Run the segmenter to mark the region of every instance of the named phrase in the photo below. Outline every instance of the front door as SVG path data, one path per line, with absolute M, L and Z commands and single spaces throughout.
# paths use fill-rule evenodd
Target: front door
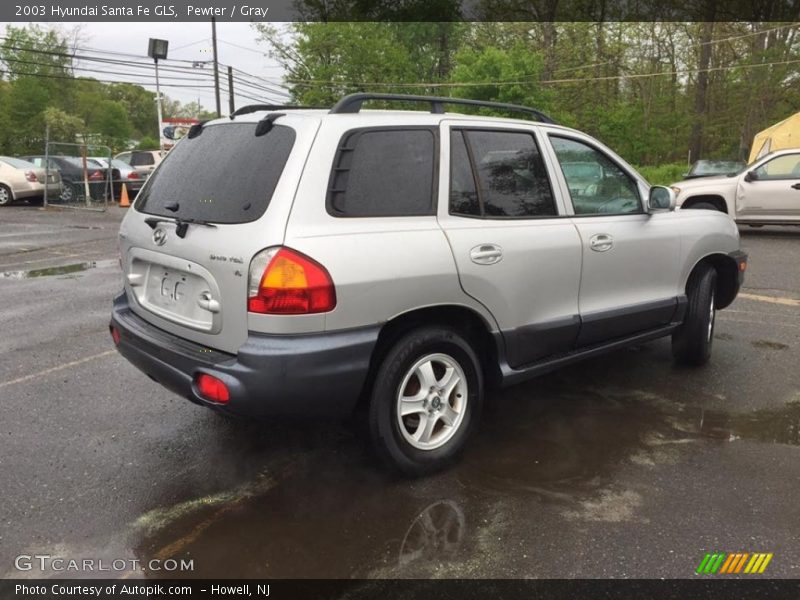
M 575 227 L 565 213 L 562 199 L 555 193 L 540 148 L 541 140 L 534 125 L 509 125 L 493 129 L 476 128 L 473 123 L 444 122 L 441 129 L 442 165 L 442 194 L 448 202 L 440 202 L 438 216 L 453 252 L 463 290 L 491 311 L 502 333 L 508 362 L 512 367 L 521 367 L 546 357 L 573 349 L 579 329 L 578 300 L 581 258 L 581 241 Z
M 675 221 L 675 213 L 646 214 L 642 198 L 644 190 L 635 177 L 608 151 L 587 138 L 552 132 L 548 137 L 554 154 L 561 167 L 562 184 L 568 191 L 574 213 L 572 220 L 580 234 L 583 261 L 579 299 L 579 306 L 582 323 L 577 345 L 582 348 L 669 324 L 676 315 L 679 294 L 680 238 Z
M 743 220 L 764 221 L 800 221 L 800 153 L 791 153 L 777 156 L 763 163 L 750 171 L 756 176 L 752 179 L 744 174 L 739 176 L 737 199 L 737 216 Z

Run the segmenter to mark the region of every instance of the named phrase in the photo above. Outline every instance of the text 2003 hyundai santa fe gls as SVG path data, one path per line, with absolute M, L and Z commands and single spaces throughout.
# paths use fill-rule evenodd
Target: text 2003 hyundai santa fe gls
M 674 357 L 681 362 L 699 365 L 709 360 L 716 311 L 730 305 L 739 290 L 746 264 L 735 225 L 728 215 L 709 211 L 676 211 L 670 189 L 649 186 L 626 162 L 590 136 L 553 124 L 535 109 L 513 108 L 537 117 L 537 122 L 444 113 L 445 99 L 400 97 L 430 107 L 431 111 L 360 111 L 363 101 L 398 99 L 391 95 L 346 96 L 330 111 L 262 106 L 242 108 L 235 117 L 195 126 L 153 173 L 119 231 L 125 291 L 115 299 L 110 329 L 120 352 L 142 371 L 172 391 L 218 411 L 258 417 L 344 415 L 366 405 L 372 440 L 383 458 L 407 473 L 425 473 L 453 460 L 475 426 L 487 386 L 514 383 L 584 357 L 671 334 Z

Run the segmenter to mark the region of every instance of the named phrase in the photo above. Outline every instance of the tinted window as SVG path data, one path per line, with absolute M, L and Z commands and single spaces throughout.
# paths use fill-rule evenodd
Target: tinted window
M 140 152 L 135 152 L 131 157 L 131 166 L 149 166 L 155 164 L 154 156 L 150 153 Z
M 575 214 L 621 214 L 642 212 L 642 207 L 638 189 L 634 179 L 625 172 L 604 153 L 584 143 L 571 139 L 551 136 L 551 142 L 556 154 L 569 189 Z
M 254 123 L 232 123 L 206 126 L 201 134 L 191 139 L 185 137 L 173 148 L 150 178 L 135 204 L 136 209 L 146 213 L 171 217 L 199 219 L 219 223 L 241 223 L 257 220 L 266 210 L 294 144 L 295 134 L 291 128 L 276 125 L 268 134 L 256 137 Z M 166 205 L 178 205 L 177 211 L 167 210 Z
M 762 180 L 779 179 L 795 179 L 800 178 L 800 154 L 791 154 L 777 157 L 763 164 L 755 170 L 758 179 Z
M 450 213 L 455 214 L 478 216 L 482 215 L 473 173 L 462 131 L 451 131 L 451 166 L 449 199 Z
M 436 141 L 433 131 L 426 129 L 364 129 L 348 133 L 344 136 L 335 160 L 328 196 L 328 211 L 335 216 L 352 217 L 430 215 L 434 212 L 434 193 Z
M 557 214 L 552 191 L 543 160 L 532 134 L 527 132 L 466 130 L 464 134 L 478 183 L 478 198 L 482 216 L 489 217 L 511 217 L 524 218 L 553 215 Z

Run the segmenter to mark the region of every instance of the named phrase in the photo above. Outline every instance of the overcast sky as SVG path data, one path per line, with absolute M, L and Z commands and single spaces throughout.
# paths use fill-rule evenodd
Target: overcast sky
M 81 45 L 95 49 L 136 54 L 147 60 L 148 39 L 152 37 L 169 40 L 168 58 L 196 61 L 206 61 L 212 59 L 211 23 L 170 22 L 128 23 L 81 23 Z M 248 22 L 217 22 L 218 61 L 270 81 L 281 82 L 282 70 L 275 61 L 266 56 L 268 45 L 255 43 L 259 35 Z M 213 110 L 215 105 L 213 89 L 195 89 L 164 86 L 161 91 L 170 97 L 184 102 L 199 101 L 206 109 Z M 255 98 L 262 101 L 276 101 L 279 97 L 250 88 L 242 91 L 253 98 L 246 98 L 236 94 L 236 107 L 253 103 Z M 121 71 L 125 70 L 124 66 L 83 62 L 79 66 Z M 113 80 L 124 80 L 125 76 L 108 74 L 93 74 L 98 78 Z M 223 92 L 221 100 L 223 114 L 227 113 L 227 95 Z M 52 24 L 65 31 L 71 30 L 76 24 Z M 224 84 L 228 74 L 223 67 L 219 74 Z M 176 77 L 191 77 L 191 74 L 168 73 Z M 210 64 L 197 71 L 213 72 Z M 78 75 L 93 76 L 88 72 L 76 71 Z M 207 84 L 214 84 L 211 77 L 199 76 L 208 80 Z M 7 23 L 0 23 L 0 31 L 4 31 Z M 148 89 L 155 89 L 155 85 L 143 85 Z M 175 80 L 171 83 L 194 83 Z M 249 77 L 251 82 L 259 83 Z M 162 76 L 169 75 L 162 71 Z

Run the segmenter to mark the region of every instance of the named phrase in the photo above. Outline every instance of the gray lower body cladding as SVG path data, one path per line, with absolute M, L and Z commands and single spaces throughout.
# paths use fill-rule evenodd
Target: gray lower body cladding
M 370 360 L 380 328 L 376 326 L 331 333 L 296 335 L 265 335 L 251 334 L 236 355 L 212 350 L 173 335 L 153 326 L 131 311 L 126 298 L 124 294 L 114 298 L 111 325 L 120 331 L 119 352 L 136 367 L 168 389 L 195 402 L 225 413 L 254 417 L 343 417 L 349 415 L 356 405 L 369 370 Z M 226 404 L 211 403 L 199 395 L 193 380 L 200 373 L 207 373 L 224 381 L 230 392 L 230 401 Z

